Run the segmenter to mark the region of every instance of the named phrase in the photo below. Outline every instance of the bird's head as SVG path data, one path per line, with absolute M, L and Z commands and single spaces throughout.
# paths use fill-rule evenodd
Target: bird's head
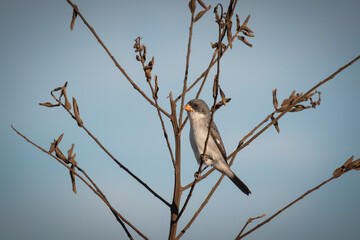
M 208 106 L 203 100 L 199 99 L 194 99 L 190 101 L 189 101 L 185 107 L 184 108 L 188 113 L 188 115 L 191 121 L 199 119 L 210 119 L 210 111 Z

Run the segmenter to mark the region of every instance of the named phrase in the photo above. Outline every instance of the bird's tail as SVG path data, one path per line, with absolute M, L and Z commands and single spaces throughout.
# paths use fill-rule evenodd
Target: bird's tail
M 247 195 L 251 194 L 251 192 L 247 186 L 232 172 L 233 173 L 228 175 L 228 176 L 233 183 L 244 193 Z
M 247 186 L 234 174 L 234 176 L 230 178 L 231 177 L 229 177 L 234 184 L 244 193 L 247 195 L 249 195 L 251 192 Z
M 221 164 L 213 165 L 218 171 L 228 176 L 233 183 L 244 193 L 248 196 L 251 192 L 247 186 L 241 181 L 229 167 L 225 162 L 218 161 L 216 162 Z

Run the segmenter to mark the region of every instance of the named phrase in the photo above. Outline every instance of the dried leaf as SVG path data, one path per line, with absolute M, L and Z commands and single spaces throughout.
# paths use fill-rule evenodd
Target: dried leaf
M 231 31 L 232 23 L 231 21 L 226 22 L 228 23 L 227 29 L 226 33 L 227 31 L 227 37 L 228 43 L 230 47 L 231 50 L 232 48 L 232 35 Z
M 77 193 L 76 188 L 75 180 L 75 176 L 73 172 L 74 170 L 75 172 L 75 167 L 73 164 L 71 167 L 70 174 L 72 185 L 72 189 L 75 194 Z
M 191 13 L 193 14 L 195 12 L 196 6 L 196 0 L 190 0 L 189 3 L 189 8 Z
M 238 14 L 236 14 L 237 27 L 236 28 L 237 31 L 240 31 L 240 20 Z
M 274 89 L 272 92 L 273 96 L 273 105 L 276 110 L 278 107 L 278 103 L 276 94 L 277 90 L 278 89 Z
M 77 163 L 75 159 L 76 155 L 75 153 L 74 155 L 72 155 L 68 161 L 70 163 L 74 165 L 77 165 Z
M 298 104 L 299 105 L 295 105 L 290 111 L 291 112 L 297 112 L 310 108 L 310 106 L 306 106 Z
M 226 106 L 226 99 L 225 95 L 220 86 L 219 85 L 220 95 L 222 99 L 222 103 L 223 101 L 224 106 Z
M 60 100 L 63 95 L 66 95 L 66 89 L 67 83 L 66 81 L 63 87 L 61 87 L 61 91 L 59 99 Z
M 245 26 L 246 26 L 250 18 L 250 15 L 248 15 L 248 16 L 242 25 Z
M 62 87 L 58 87 L 54 89 L 50 92 L 53 92 L 58 91 L 62 89 Z
M 253 47 L 251 46 L 253 45 L 248 42 L 247 41 L 243 36 L 238 36 L 236 37 L 250 47 Z
M 351 156 L 343 165 L 344 169 L 345 168 L 353 161 L 354 157 L 355 156 Z
M 273 123 L 274 126 L 278 133 L 280 132 L 279 125 L 278 127 L 278 122 L 277 121 Z M 274 121 L 275 119 L 272 113 L 271 117 L 271 121 Z
M 83 122 L 79 115 L 79 109 L 75 98 L 73 96 L 73 102 L 74 114 L 79 127 L 81 127 L 83 124 Z
M 62 139 L 64 134 L 63 132 L 56 141 L 56 145 L 58 145 Z
M 214 78 L 213 91 L 213 97 L 216 98 L 218 90 L 218 74 L 215 74 Z
M 70 26 L 71 32 L 73 30 L 74 26 L 75 20 L 77 16 L 78 15 L 76 10 L 74 8 L 72 18 Z
M 216 102 L 215 109 L 216 110 L 217 110 L 221 107 L 224 106 L 224 103 L 222 99 L 221 102 L 220 100 L 217 104 Z M 227 98 L 225 99 L 226 103 L 227 103 L 231 101 L 231 98 Z
M 347 165 L 346 170 L 351 169 L 355 169 L 360 167 L 360 159 L 358 159 L 348 164 L 348 167 Z
M 154 76 L 155 82 L 155 90 L 154 91 L 155 99 L 158 99 L 158 95 L 159 87 L 158 86 L 157 75 Z
M 198 21 L 209 9 L 204 9 L 206 10 L 203 10 L 197 13 L 197 14 L 194 19 L 194 23 Z
M 61 151 L 57 146 L 55 149 L 56 156 L 62 160 L 66 163 L 68 163 L 68 161 Z
M 246 31 L 242 31 L 243 34 L 249 37 L 254 37 L 255 35 Z
M 53 104 L 49 102 L 44 102 L 46 103 L 39 103 L 40 106 L 52 107 L 56 107 L 61 105 L 59 103 L 57 104 Z
M 68 159 L 70 159 L 71 158 L 74 147 L 74 144 L 72 144 L 71 148 L 67 151 L 68 155 Z
M 342 175 L 343 171 L 343 168 L 341 167 L 339 168 L 337 168 L 333 173 L 333 177 L 337 178 Z
M 138 55 L 136 55 L 136 59 L 137 61 L 141 61 L 141 57 Z
M 292 98 L 295 96 L 295 91 L 294 89 L 289 98 L 291 99 Z
M 51 144 L 49 151 L 50 154 L 54 151 L 57 144 L 57 140 L 54 139 L 54 140 Z
M 71 106 L 70 101 L 69 103 L 66 93 L 66 91 L 64 95 L 65 99 L 65 110 L 66 108 L 69 112 L 71 110 Z
M 205 9 L 207 9 L 207 8 L 203 1 L 199 0 L 197 0 L 200 5 Z M 209 8 L 211 7 L 210 5 Z

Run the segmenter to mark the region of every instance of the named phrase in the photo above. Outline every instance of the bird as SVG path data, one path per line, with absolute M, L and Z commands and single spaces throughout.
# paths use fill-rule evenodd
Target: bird
M 191 146 L 198 164 L 201 164 L 203 158 L 203 162 L 208 166 L 211 166 L 220 172 L 226 175 L 241 191 L 247 195 L 249 195 L 251 192 L 247 186 L 240 180 L 230 168 L 227 162 L 227 157 L 224 145 L 222 139 L 215 122 L 211 123 L 210 133 L 206 148 L 206 153 L 204 157 L 202 157 L 207 136 L 209 129 L 209 125 L 211 117 L 210 111 L 208 106 L 205 101 L 198 99 L 194 99 L 185 104 L 184 110 L 187 111 L 188 117 L 190 121 L 190 130 L 189 134 Z

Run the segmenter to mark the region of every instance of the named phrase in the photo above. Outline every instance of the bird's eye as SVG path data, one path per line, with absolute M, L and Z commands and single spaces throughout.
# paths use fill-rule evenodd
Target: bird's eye
M 194 107 L 197 108 L 198 106 L 198 104 L 194 104 Z

